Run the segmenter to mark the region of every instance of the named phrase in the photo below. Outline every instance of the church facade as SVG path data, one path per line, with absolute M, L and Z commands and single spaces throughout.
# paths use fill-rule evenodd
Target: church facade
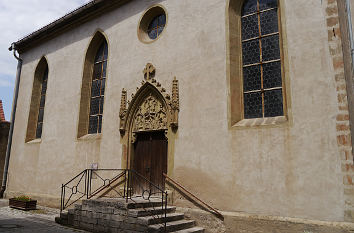
M 45 205 L 59 206 L 60 186 L 86 168 L 127 168 L 150 174 L 150 180 L 157 184 L 164 184 L 163 172 L 189 189 L 194 194 L 224 213 L 245 212 L 251 214 L 302 218 L 327 221 L 354 221 L 354 172 L 352 152 L 351 117 L 352 77 L 347 35 L 345 7 L 333 0 L 314 1 L 302 0 L 188 0 L 110 1 L 93 1 L 13 44 L 20 55 L 22 65 L 6 191 L 8 197 L 24 194 L 32 196 Z M 171 193 L 177 206 L 191 206 L 171 187 Z

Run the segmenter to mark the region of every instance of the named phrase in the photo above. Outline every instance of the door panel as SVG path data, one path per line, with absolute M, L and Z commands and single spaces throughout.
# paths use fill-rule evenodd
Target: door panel
M 150 180 L 150 170 L 149 170 L 151 166 L 151 155 L 150 151 L 151 144 L 149 135 L 145 134 L 141 134 L 140 136 L 139 134 L 136 142 L 134 146 L 135 150 L 134 151 L 134 170 L 140 174 L 142 176 L 148 180 Z M 149 183 L 147 182 L 142 178 L 138 176 L 133 173 L 132 180 L 132 181 L 134 185 L 134 192 L 137 194 L 142 194 L 143 191 L 149 189 Z
M 163 189 L 164 187 L 164 179 L 161 172 L 167 172 L 167 151 L 168 145 L 167 140 L 163 132 L 154 132 L 152 133 L 140 133 L 138 134 L 136 143 L 134 145 L 134 168 L 137 172 L 157 186 Z M 152 195 L 158 191 L 155 187 L 151 186 L 149 182 L 144 181 L 144 179 L 137 177 L 133 177 L 134 190 L 135 194 L 142 194 L 142 191 L 146 190 L 150 190 Z
M 162 189 L 164 188 L 164 179 L 162 175 L 163 172 L 167 173 L 167 141 L 164 134 L 160 133 L 161 134 L 157 134 L 153 135 L 153 140 L 150 142 L 152 143 L 151 148 L 151 163 L 153 168 L 151 172 L 151 176 L 150 178 L 152 183 L 153 183 Z M 159 190 L 153 189 L 151 191 L 155 192 Z

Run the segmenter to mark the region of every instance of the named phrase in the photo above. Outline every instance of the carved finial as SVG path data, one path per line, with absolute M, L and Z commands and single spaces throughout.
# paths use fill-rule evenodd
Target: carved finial
M 179 103 L 179 88 L 178 81 L 175 76 L 172 85 L 172 107 L 171 105 L 172 111 L 172 119 L 171 126 L 175 131 L 178 127 L 178 121 Z
M 119 116 L 120 118 L 120 132 L 122 136 L 125 132 L 124 126 L 126 118 L 127 108 L 126 110 L 127 104 L 127 92 L 123 87 L 121 98 L 121 103 Z
M 175 110 L 179 110 L 179 90 L 178 81 L 175 76 L 174 78 L 172 88 L 172 108 Z
M 144 75 L 144 78 L 148 81 L 152 78 L 154 77 L 156 69 L 155 68 L 151 63 L 147 63 L 147 64 L 143 71 Z
M 119 115 L 121 119 L 125 117 L 126 112 L 127 96 L 127 91 L 123 88 L 121 96 L 120 114 Z

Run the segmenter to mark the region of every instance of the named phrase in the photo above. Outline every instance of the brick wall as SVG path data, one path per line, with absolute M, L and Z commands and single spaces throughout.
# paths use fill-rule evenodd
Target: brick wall
M 0 120 L 0 181 L 2 184 L 2 177 L 4 165 L 5 158 L 7 146 L 10 123 L 8 122 L 1 122 Z
M 336 131 L 337 129 L 337 143 L 341 158 L 341 165 L 343 176 L 343 184 L 344 188 L 343 193 L 345 200 L 344 206 L 345 204 L 344 220 L 347 221 L 354 222 L 354 170 L 352 150 L 352 143 L 351 132 L 350 117 L 354 118 L 354 116 L 350 115 L 349 113 L 347 89 L 347 84 L 345 68 L 345 60 L 343 52 L 343 41 L 347 38 L 343 38 L 344 34 L 342 34 L 340 20 L 340 15 L 343 15 L 343 12 L 338 10 L 337 0 L 327 0 L 326 12 L 326 18 L 328 33 L 329 46 L 333 67 L 335 74 L 335 78 L 338 106 L 338 113 L 336 118 L 337 122 Z M 344 0 L 339 0 L 339 4 L 343 4 Z
M 0 100 L 0 122 L 3 121 L 5 121 L 5 116 L 3 108 L 2 100 Z

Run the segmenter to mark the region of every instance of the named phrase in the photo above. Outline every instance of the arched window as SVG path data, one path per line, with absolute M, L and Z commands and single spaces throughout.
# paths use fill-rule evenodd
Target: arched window
M 29 114 L 27 130 L 26 137 L 26 142 L 36 139 L 40 139 L 42 136 L 43 124 L 44 120 L 44 116 L 46 97 L 48 79 L 48 75 L 49 71 L 47 61 L 44 56 L 39 62 L 35 71 L 32 91 L 31 102 Z
M 41 94 L 39 107 L 37 124 L 36 131 L 36 138 L 41 138 L 42 134 L 43 125 L 44 111 L 46 95 L 47 88 L 48 74 L 48 66 L 46 66 L 41 82 Z
M 103 111 L 105 90 L 107 73 L 108 51 L 108 44 L 106 38 L 101 31 L 97 31 L 91 41 L 86 52 L 81 89 L 81 94 L 79 115 L 78 130 L 77 137 L 80 138 L 88 134 L 98 134 L 102 132 Z
M 106 77 L 107 60 L 108 54 L 108 49 L 107 42 L 103 41 L 100 46 L 96 54 L 93 66 L 93 70 L 91 90 L 90 112 L 89 123 L 89 128 L 88 133 L 91 134 L 101 133 L 102 127 L 102 120 L 104 101 L 104 97 Z
M 279 23 L 278 0 L 246 0 L 243 5 L 241 16 L 242 56 L 243 86 L 243 95 L 244 119 L 284 116 L 283 91 L 282 70 L 281 49 L 280 42 Z

